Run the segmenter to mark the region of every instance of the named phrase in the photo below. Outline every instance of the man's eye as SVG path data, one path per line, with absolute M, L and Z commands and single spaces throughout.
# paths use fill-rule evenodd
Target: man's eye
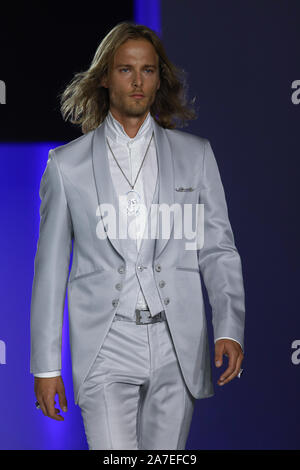
M 153 73 L 153 70 L 151 69 L 144 69 L 148 72 Z M 124 71 L 129 70 L 129 68 L 128 68 L 123 68 L 119 70 Z

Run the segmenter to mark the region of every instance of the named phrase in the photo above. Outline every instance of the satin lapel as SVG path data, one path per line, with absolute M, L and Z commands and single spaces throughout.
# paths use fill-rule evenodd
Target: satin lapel
M 156 147 L 158 164 L 159 182 L 159 208 L 162 204 L 166 204 L 169 207 L 174 204 L 174 172 L 172 155 L 170 145 L 164 129 L 154 120 L 154 130 Z M 168 241 L 168 238 L 161 238 L 161 224 L 159 223 L 159 237 L 156 241 L 155 258 L 159 256 Z M 170 236 L 171 236 L 174 220 L 173 211 L 170 211 Z M 158 221 L 161 222 L 162 217 L 160 216 Z
M 107 233 L 108 238 L 119 254 L 123 257 L 122 250 L 119 240 L 118 233 L 119 209 L 118 199 L 116 196 L 110 171 L 106 145 L 105 138 L 105 127 L 104 122 L 96 128 L 94 132 L 92 147 L 92 156 L 94 176 L 97 190 L 98 203 L 102 217 L 107 217 L 107 214 L 100 205 L 105 204 L 111 205 L 115 208 L 116 218 L 116 237 L 109 237 L 109 230 Z

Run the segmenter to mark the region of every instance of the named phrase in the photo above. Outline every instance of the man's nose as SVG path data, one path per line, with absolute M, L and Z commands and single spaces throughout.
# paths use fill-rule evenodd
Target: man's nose
M 133 80 L 133 84 L 138 85 L 136 86 L 140 86 L 142 83 L 142 76 L 140 72 L 136 72 L 134 75 Z

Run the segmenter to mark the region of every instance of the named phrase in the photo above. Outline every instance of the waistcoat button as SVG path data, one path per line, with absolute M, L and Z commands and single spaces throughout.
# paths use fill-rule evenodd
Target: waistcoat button
M 117 290 L 121 290 L 122 288 L 122 284 L 121 283 L 117 283 L 115 286 L 115 287 Z
M 166 284 L 164 280 L 161 280 L 159 283 L 159 285 L 161 288 L 165 286 L 165 284 Z
M 165 298 L 164 300 L 164 304 L 166 305 L 169 304 L 170 300 L 169 298 Z
M 161 265 L 159 264 L 157 264 L 155 268 L 156 271 L 159 272 L 161 271 Z
M 112 304 L 114 307 L 118 304 L 119 299 L 113 299 Z
M 118 272 L 122 274 L 123 273 L 125 272 L 125 267 L 126 266 L 122 265 L 118 268 Z

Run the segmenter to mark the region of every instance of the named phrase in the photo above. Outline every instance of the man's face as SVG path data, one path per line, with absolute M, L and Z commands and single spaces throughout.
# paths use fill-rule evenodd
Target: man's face
M 109 67 L 108 76 L 103 79 L 101 84 L 109 89 L 110 105 L 110 110 L 119 117 L 141 117 L 146 115 L 155 99 L 156 92 L 160 86 L 159 73 L 159 58 L 153 46 L 149 41 L 142 39 L 135 40 L 129 39 L 118 48 L 114 56 L 113 64 Z M 142 94 L 142 97 L 132 96 L 135 94 Z

